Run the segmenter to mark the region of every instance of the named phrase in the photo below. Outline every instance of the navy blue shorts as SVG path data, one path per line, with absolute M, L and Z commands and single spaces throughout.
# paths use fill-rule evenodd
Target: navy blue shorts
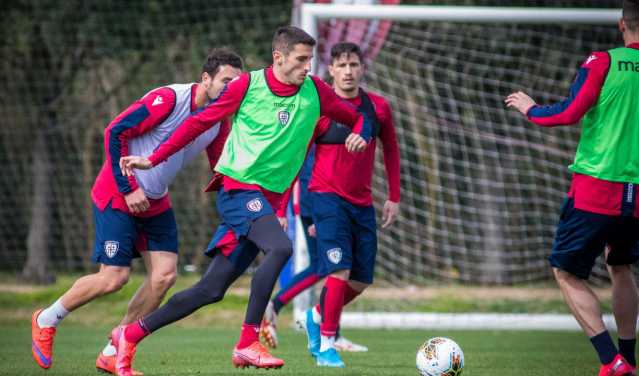
M 173 210 L 169 209 L 155 216 L 146 218 L 136 217 L 124 212 L 112 209 L 110 203 L 102 212 L 93 203 L 93 209 L 95 228 L 95 244 L 92 258 L 93 262 L 106 265 L 121 266 L 130 266 L 133 258 L 140 257 L 139 251 L 165 251 L 178 253 L 178 230 Z
M 255 258 L 259 252 L 259 248 L 246 238 L 252 222 L 265 215 L 273 215 L 274 212 L 270 204 L 260 191 L 250 190 L 232 190 L 228 192 L 222 188 L 218 193 L 216 201 L 217 209 L 222 221 L 204 253 L 211 257 L 214 256 L 215 252 L 219 251 L 225 256 L 239 269 L 245 270 Z
M 611 249 L 605 261 L 609 265 L 627 265 L 635 263 L 639 258 L 639 219 L 628 216 L 613 216 L 593 213 L 574 208 L 574 201 L 568 197 L 563 203 L 559 222 L 557 226 L 555 240 L 549 261 L 552 266 L 570 273 L 582 279 L 588 278 L 597 258 L 604 252 L 606 245 Z
M 323 277 L 340 270 L 351 270 L 350 279 L 368 284 L 373 282 L 374 269 L 377 250 L 377 243 L 375 211 L 373 206 L 360 206 L 354 205 L 332 193 L 326 193 L 310 192 L 310 197 L 312 204 L 312 215 L 317 235 L 317 252 L 319 256 L 318 269 L 318 274 Z

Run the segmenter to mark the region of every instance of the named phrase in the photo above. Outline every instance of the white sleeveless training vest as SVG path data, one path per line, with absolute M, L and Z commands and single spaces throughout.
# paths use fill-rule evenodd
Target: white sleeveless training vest
M 168 193 L 168 187 L 182 168 L 191 161 L 215 139 L 219 132 L 219 122 L 199 136 L 193 141 L 170 157 L 164 162 L 149 170 L 135 170 L 135 176 L 138 183 L 148 198 L 157 199 L 161 198 Z M 163 142 L 167 140 L 182 122 L 191 115 L 192 89 L 193 82 L 189 84 L 175 84 L 166 87 L 176 92 L 175 106 L 171 114 L 160 124 L 150 131 L 138 137 L 133 138 L 129 144 L 129 154 L 147 157 Z

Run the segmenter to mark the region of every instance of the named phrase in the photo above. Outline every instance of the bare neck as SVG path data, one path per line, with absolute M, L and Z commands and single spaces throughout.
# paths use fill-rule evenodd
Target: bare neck
M 279 70 L 277 65 L 274 64 L 272 67 L 272 70 L 275 77 L 279 82 L 289 85 L 293 84 L 289 82 L 288 81 L 285 75 Z
M 208 101 L 209 99 L 207 95 L 206 91 L 201 83 L 198 83 L 197 86 L 195 93 L 195 104 L 198 109 L 204 107 Z
M 639 43 L 639 31 L 633 32 L 626 31 L 623 36 L 625 46 L 627 46 L 631 44 Z

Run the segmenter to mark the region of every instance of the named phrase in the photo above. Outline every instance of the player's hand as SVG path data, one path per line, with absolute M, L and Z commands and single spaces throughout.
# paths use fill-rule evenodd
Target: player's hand
M 140 187 L 134 191 L 124 196 L 127 205 L 129 209 L 132 213 L 140 213 L 146 211 L 150 206 L 150 204 L 142 189 Z
M 507 107 L 513 107 L 525 116 L 526 116 L 531 107 L 537 104 L 533 99 L 522 91 L 518 91 L 509 95 L 505 100 Z
M 279 222 L 282 227 L 282 228 L 285 232 L 288 231 L 288 221 L 287 217 L 279 217 L 279 216 L 277 217 Z
M 345 144 L 347 151 L 352 153 L 357 152 L 361 152 L 366 148 L 367 144 L 367 142 L 358 134 L 354 133 L 350 133 L 348 137 L 346 139 Z
M 144 170 L 152 168 L 153 166 L 150 160 L 144 157 L 136 156 L 126 156 L 120 158 L 119 164 L 121 171 L 124 176 L 133 176 L 134 174 L 133 170 L 136 169 L 144 169 Z
M 316 229 L 314 224 L 311 224 L 308 228 L 307 230 L 310 237 L 315 237 L 317 236 Z
M 386 228 L 390 226 L 397 219 L 399 212 L 399 203 L 394 202 L 389 200 L 387 200 L 384 205 L 382 219 L 383 223 L 381 228 Z

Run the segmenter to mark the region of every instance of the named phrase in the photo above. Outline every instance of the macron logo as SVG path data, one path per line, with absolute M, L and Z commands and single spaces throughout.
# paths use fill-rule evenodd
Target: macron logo
M 592 55 L 588 57 L 584 64 L 584 65 L 588 65 L 589 64 L 593 61 L 597 59 L 598 58 L 594 55 Z
M 162 98 L 161 96 L 157 96 L 154 100 L 152 104 L 152 106 L 154 106 L 159 105 L 164 103 Z

